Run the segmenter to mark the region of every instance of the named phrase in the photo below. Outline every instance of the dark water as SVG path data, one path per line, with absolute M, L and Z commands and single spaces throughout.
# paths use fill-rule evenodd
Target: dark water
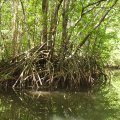
M 10 91 L 10 90 L 6 92 L 1 91 L 0 94 L 0 120 L 120 120 L 120 72 L 115 72 L 115 75 L 112 80 L 111 84 L 99 90 L 96 88 L 88 92 L 37 92 L 18 92 Z

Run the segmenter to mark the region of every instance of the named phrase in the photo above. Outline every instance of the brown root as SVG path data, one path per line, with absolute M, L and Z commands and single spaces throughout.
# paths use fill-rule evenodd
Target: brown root
M 0 80 L 0 84 L 3 85 L 7 82 L 9 87 L 10 86 L 14 88 L 18 88 L 23 89 L 23 88 L 42 89 L 49 89 L 53 90 L 58 89 L 65 89 L 78 90 L 84 87 L 88 88 L 101 81 L 102 82 L 106 81 L 107 77 L 107 76 L 100 65 L 98 64 L 96 59 L 92 57 L 88 57 L 87 55 L 81 56 L 77 55 L 77 54 L 69 58 L 65 58 L 62 62 L 62 66 L 60 63 L 59 56 L 57 55 L 53 55 L 52 60 L 49 57 L 50 51 L 45 49 L 44 50 L 44 45 L 41 46 L 33 49 L 23 54 L 18 56 L 15 58 L 8 61 L 6 66 L 0 68 L 1 69 L 0 73 L 1 77 Z M 12 80 L 12 85 L 8 84 L 11 83 Z

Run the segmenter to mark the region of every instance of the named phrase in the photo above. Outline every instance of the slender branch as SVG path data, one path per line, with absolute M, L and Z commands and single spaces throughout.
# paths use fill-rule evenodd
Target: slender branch
M 99 1 L 92 3 L 91 3 L 88 5 L 84 7 L 83 8 L 83 4 L 81 2 L 82 8 L 82 10 L 79 18 L 77 19 L 79 20 L 76 20 L 75 24 L 74 24 L 71 32 L 69 36 L 67 37 L 70 39 L 72 35 L 73 30 L 79 23 L 82 19 L 84 15 L 85 15 L 94 10 L 96 7 L 94 6 L 90 9 L 86 11 L 85 10 L 86 8 L 95 4 L 99 5 L 101 2 L 105 1 L 107 0 L 99 0 Z
M 100 26 L 105 19 L 108 14 L 118 1 L 119 0 L 115 0 L 115 1 L 112 5 L 105 13 L 99 21 L 94 27 L 93 30 L 90 31 L 79 45 L 78 45 L 76 50 L 75 53 L 82 47 L 91 35 L 93 32 L 95 30 Z
M 98 1 L 91 3 L 90 3 L 84 7 L 84 9 L 94 5 L 96 4 L 97 5 L 104 1 L 108 1 L 106 0 L 98 0 Z
M 81 21 L 83 16 L 95 9 L 97 7 L 94 6 L 90 9 L 86 11 L 84 11 L 85 9 L 86 8 L 95 4 L 99 5 L 101 2 L 105 1 L 107 0 L 99 0 L 99 1 L 92 3 L 84 7 L 82 5 L 82 9 L 81 14 L 79 18 L 75 23 L 73 28 L 75 28 L 80 21 Z
M 22 0 L 20 0 L 21 5 L 23 14 L 24 16 L 24 22 L 25 20 L 25 15 L 26 17 L 25 12 L 24 5 Z

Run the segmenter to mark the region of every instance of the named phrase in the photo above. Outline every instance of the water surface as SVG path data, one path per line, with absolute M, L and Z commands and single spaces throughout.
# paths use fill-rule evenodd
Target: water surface
M 116 71 L 112 79 L 111 84 L 106 86 L 101 89 L 94 88 L 93 90 L 85 92 L 58 92 L 60 91 L 52 92 L 35 92 L 31 91 L 29 92 L 23 91 L 25 92 L 5 91 L 1 90 L 0 93 L 0 120 L 120 120 L 120 72 Z

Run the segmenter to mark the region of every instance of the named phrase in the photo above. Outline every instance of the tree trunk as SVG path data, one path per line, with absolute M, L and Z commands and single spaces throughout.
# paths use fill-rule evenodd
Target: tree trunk
M 63 60 L 65 56 L 66 48 L 66 46 L 67 42 L 66 44 L 67 38 L 67 33 L 68 35 L 67 30 L 68 16 L 69 0 L 64 0 L 63 2 L 63 6 L 62 19 L 62 39 L 60 53 L 60 59 Z
M 1 28 L 2 23 L 1 20 L 1 11 L 2 5 L 1 0 L 0 1 L 0 40 L 2 38 L 1 35 L 2 35 L 1 32 L 2 29 Z
M 54 9 L 53 7 L 51 17 L 50 28 L 48 42 L 48 49 L 52 50 L 51 51 L 51 56 L 52 56 L 54 49 L 55 41 L 56 37 L 56 33 L 58 18 L 58 13 L 61 5 L 63 1 L 64 0 L 59 0 L 55 3 L 57 4 L 54 4 Z
M 47 21 L 48 17 L 47 19 L 48 7 L 48 0 L 42 0 L 42 14 L 43 12 L 42 16 L 43 14 L 42 18 L 43 16 L 42 27 L 43 27 L 42 30 L 42 43 L 47 43 L 47 31 L 48 19 Z
M 15 57 L 17 54 L 17 43 L 18 29 L 17 19 L 18 9 L 18 0 L 13 0 L 12 9 L 13 9 L 13 13 L 12 26 L 13 30 L 12 28 L 12 57 Z

